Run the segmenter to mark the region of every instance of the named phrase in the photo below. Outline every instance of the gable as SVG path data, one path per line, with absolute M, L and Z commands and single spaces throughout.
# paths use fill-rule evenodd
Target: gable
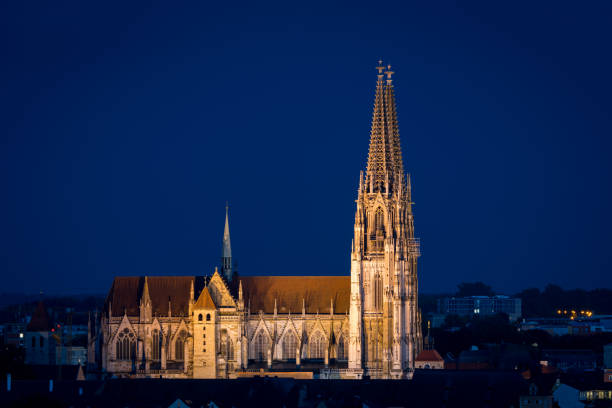
M 211 295 L 213 299 L 215 304 L 220 307 L 236 307 L 236 304 L 225 282 L 221 277 L 216 269 L 215 272 L 211 278 L 208 284 L 208 288 Z

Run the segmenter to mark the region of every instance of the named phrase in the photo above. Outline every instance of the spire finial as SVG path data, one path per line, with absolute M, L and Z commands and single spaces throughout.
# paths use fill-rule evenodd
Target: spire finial
M 382 59 L 378 61 L 378 66 L 376 68 L 378 71 L 378 73 L 381 77 L 385 68 L 383 64 L 383 63 Z
M 391 85 L 392 81 L 392 76 L 394 73 L 395 72 L 391 71 L 391 65 L 389 65 L 387 66 L 387 70 L 385 73 L 387 76 L 387 84 L 390 85 Z

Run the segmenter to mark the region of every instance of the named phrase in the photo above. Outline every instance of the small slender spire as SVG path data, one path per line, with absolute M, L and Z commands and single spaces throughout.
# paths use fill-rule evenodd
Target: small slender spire
M 226 201 L 226 212 L 224 232 L 223 237 L 222 260 L 222 271 L 224 276 L 229 283 L 233 279 L 232 263 L 232 259 L 231 246 L 229 226 L 229 206 Z
M 242 283 L 240 279 L 239 284 L 238 295 L 239 301 L 242 301 L 243 299 L 243 292 Z
M 145 302 L 149 301 L 150 303 L 150 297 L 148 283 L 148 278 L 146 275 L 145 277 L 143 289 L 143 293 L 141 297 L 141 302 L 147 303 Z

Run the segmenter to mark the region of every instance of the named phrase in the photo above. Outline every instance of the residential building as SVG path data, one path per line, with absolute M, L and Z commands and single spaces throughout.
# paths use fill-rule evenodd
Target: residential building
M 605 345 L 603 349 L 604 355 L 604 367 L 608 369 L 612 369 L 612 343 Z
M 447 315 L 452 314 L 463 316 L 488 316 L 501 313 L 508 314 L 510 321 L 517 321 L 521 316 L 521 299 L 498 295 L 499 296 L 480 296 L 458 297 L 447 297 L 438 299 L 438 313 Z

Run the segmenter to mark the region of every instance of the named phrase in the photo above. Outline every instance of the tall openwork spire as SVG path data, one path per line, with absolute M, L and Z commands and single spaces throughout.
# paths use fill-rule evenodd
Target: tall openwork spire
M 379 61 L 367 167 L 365 177 L 360 173 L 351 257 L 351 298 L 349 324 L 349 357 L 348 370 L 356 376 L 366 375 L 378 378 L 408 378 L 414 368 L 414 358 L 420 350 L 422 342 L 418 295 L 417 262 L 419 255 L 419 242 L 414 236 L 410 177 L 404 173 L 391 67 Z
M 228 282 L 232 280 L 233 271 L 232 270 L 232 260 L 231 247 L 229 227 L 229 220 L 228 213 L 229 207 L 226 202 L 226 212 L 224 232 L 223 236 L 222 259 L 222 273 Z
M 377 78 L 377 82 L 370 138 L 370 143 L 366 175 L 365 188 L 372 193 L 376 192 L 391 193 L 399 188 L 403 173 L 403 167 L 395 100 L 392 78 L 393 73 L 390 64 L 386 67 L 379 61 Z

